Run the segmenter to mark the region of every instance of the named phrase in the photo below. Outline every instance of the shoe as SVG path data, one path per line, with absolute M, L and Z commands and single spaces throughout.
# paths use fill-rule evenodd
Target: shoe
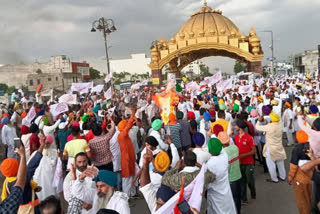
M 276 181 L 278 182 L 271 180 L 273 179 L 266 179 L 267 182 L 274 183 L 279 183 L 279 181 Z
M 283 179 L 278 176 L 278 179 L 282 181 L 286 181 L 286 179 Z

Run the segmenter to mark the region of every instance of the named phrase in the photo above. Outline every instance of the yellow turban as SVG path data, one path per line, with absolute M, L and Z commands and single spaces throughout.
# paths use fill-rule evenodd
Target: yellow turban
M 220 99 L 218 103 L 219 105 L 224 104 L 224 100 L 222 99 Z
M 158 153 L 155 159 L 154 163 L 156 170 L 160 172 L 164 172 L 169 168 L 170 164 L 170 159 L 167 153 L 165 152 L 162 152 Z
M 270 118 L 272 122 L 279 122 L 280 120 L 280 116 L 277 114 L 272 112 L 271 114 L 270 112 Z
M 263 102 L 264 100 L 262 96 L 259 96 L 258 99 L 259 102 Z

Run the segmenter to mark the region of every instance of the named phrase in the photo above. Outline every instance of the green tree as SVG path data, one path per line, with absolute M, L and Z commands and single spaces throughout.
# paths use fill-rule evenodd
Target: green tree
M 203 64 L 201 64 L 199 65 L 200 69 L 200 75 L 204 77 L 207 77 L 212 75 L 209 71 L 209 67 Z
M 90 78 L 93 79 L 97 79 L 101 78 L 100 72 L 101 74 L 101 72 L 91 67 L 89 70 L 90 74 Z
M 16 90 L 15 86 L 12 86 L 8 87 L 6 92 L 8 93 L 6 94 L 11 94 Z
M 0 90 L 6 92 L 8 88 L 8 85 L 1 83 L 0 84 Z
M 41 69 L 37 69 L 36 72 L 38 74 L 42 74 L 42 70 Z
M 247 66 L 239 61 L 237 60 L 234 66 L 234 73 L 237 74 L 243 71 L 243 72 L 247 72 Z
M 26 94 L 29 92 L 28 89 L 28 87 L 24 85 L 23 85 L 20 87 L 22 91 Z

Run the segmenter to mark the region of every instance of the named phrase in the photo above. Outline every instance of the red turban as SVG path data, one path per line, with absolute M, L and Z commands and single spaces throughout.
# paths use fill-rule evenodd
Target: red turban
M 208 114 L 210 114 L 212 118 L 215 118 L 216 114 L 217 113 L 213 110 L 208 112 L 210 113 Z
M 213 132 L 217 137 L 219 133 L 224 131 L 223 125 L 222 127 L 220 124 L 216 124 L 213 128 Z
M 19 162 L 15 159 L 11 158 L 6 158 L 1 164 L 0 169 L 2 174 L 6 177 L 15 177 L 17 175 L 19 166 Z
M 187 113 L 187 116 L 188 120 L 194 120 L 195 119 L 195 115 L 194 112 L 190 111 Z
M 24 125 L 21 127 L 21 135 L 25 135 L 29 133 L 29 127 L 28 127 Z

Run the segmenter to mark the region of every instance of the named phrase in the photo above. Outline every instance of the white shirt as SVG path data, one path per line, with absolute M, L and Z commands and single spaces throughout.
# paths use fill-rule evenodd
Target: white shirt
M 193 151 L 196 154 L 197 158 L 197 162 L 202 165 L 208 161 L 210 158 L 211 156 L 212 155 L 201 148 L 194 148 Z
M 63 189 L 64 197 L 67 203 L 68 203 L 71 198 L 72 186 L 73 185 L 75 181 L 73 180 L 71 180 L 71 173 L 69 172 L 65 178 L 63 184 Z M 86 177 L 84 181 L 84 182 L 88 189 L 89 188 L 91 187 L 96 184 L 94 182 L 92 179 L 92 178 Z M 84 209 L 82 209 L 82 214 L 89 214 L 91 210 L 88 211 Z M 78 170 L 76 170 L 76 177 L 78 178 L 81 174 L 82 173 Z
M 118 130 L 116 126 L 116 130 L 114 134 L 110 140 L 109 142 L 110 144 L 110 150 L 113 156 L 113 160 L 112 158 L 113 164 L 113 171 L 116 172 L 121 171 L 121 157 L 120 146 L 118 142 L 118 136 L 120 132 Z
M 17 138 L 16 132 L 16 128 L 10 125 L 4 125 L 1 131 L 2 138 L 2 142 L 3 144 L 8 146 L 7 157 L 8 158 L 13 158 L 18 159 L 18 157 L 16 153 L 14 151 L 14 138 Z
M 209 160 L 207 164 L 208 168 L 212 173 L 216 175 L 216 180 L 208 185 L 208 213 L 213 214 L 236 214 L 236 211 L 230 186 L 228 176 L 228 157 L 225 151 L 223 149 L 219 156 L 212 156 Z
M 26 160 L 27 161 L 29 160 L 30 156 L 30 136 L 33 134 L 31 133 L 24 135 L 21 136 L 21 140 L 25 148 Z
M 167 151 L 169 146 L 169 145 L 164 142 L 163 141 L 161 138 L 160 133 L 158 131 L 152 130 L 151 131 L 149 135 L 150 136 L 151 136 L 155 137 L 158 142 L 159 146 L 158 144 L 158 148 L 164 151 Z

